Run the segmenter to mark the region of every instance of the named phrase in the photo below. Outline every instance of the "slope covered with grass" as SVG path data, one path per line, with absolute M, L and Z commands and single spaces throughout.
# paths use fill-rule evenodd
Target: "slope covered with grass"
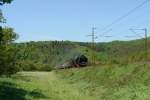
M 0 100 L 150 100 L 150 65 L 149 60 L 145 65 L 144 57 L 144 53 L 143 40 L 133 40 L 135 41 L 122 42 L 118 41 L 107 43 L 97 44 L 97 49 L 95 52 L 96 56 L 96 60 L 101 62 L 102 64 L 97 65 L 84 68 L 76 68 L 61 70 L 53 70 L 50 72 L 20 72 L 14 75 L 9 78 L 0 77 Z M 13 45 L 18 51 L 16 55 L 16 60 L 19 67 L 23 70 L 29 71 L 42 70 L 51 70 L 56 64 L 60 64 L 73 57 L 73 56 L 81 53 L 85 55 L 91 60 L 93 50 L 87 45 L 91 44 L 81 43 L 77 43 L 65 41 L 65 42 L 52 41 L 50 42 L 39 42 L 21 43 Z M 148 60 L 150 59 L 150 52 L 148 54 Z M 148 52 L 150 50 L 148 47 Z
M 129 64 L 131 65 L 120 66 L 116 65 L 106 66 L 93 66 L 85 68 L 82 68 L 78 69 L 78 68 L 62 70 L 57 70 L 50 72 L 21 72 L 14 75 L 10 78 L 0 78 L 0 100 L 150 100 L 150 65 L 143 66 L 142 64 Z
M 108 66 L 102 66 L 92 67 L 81 69 L 72 69 L 59 71 L 57 72 L 60 78 L 62 78 L 66 80 L 68 84 L 70 84 L 74 87 L 79 88 L 77 89 L 81 92 L 79 93 L 85 93 L 85 94 L 90 96 L 93 97 L 93 100 L 149 100 L 150 98 L 150 65 L 146 65 L 146 66 L 139 64 L 129 64 L 131 65 L 120 66 L 116 65 Z
M 59 79 L 54 72 L 23 72 L 12 77 L 14 78 L 0 78 L 0 100 L 93 100 L 89 98 L 91 97 L 90 96 L 83 94 L 85 93 L 80 93 L 77 88 L 71 86 L 73 85 L 66 83 L 66 81 L 64 80 Z

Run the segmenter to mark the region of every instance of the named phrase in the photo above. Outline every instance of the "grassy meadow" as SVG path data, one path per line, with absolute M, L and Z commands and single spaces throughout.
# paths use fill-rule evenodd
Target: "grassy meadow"
M 9 78 L 0 78 L 0 100 L 150 100 L 150 65 L 145 66 L 140 64 L 135 63 L 135 64 L 126 65 L 122 66 L 116 65 L 106 66 L 93 66 L 85 68 L 76 69 L 56 70 L 49 72 L 20 72 L 14 75 Z

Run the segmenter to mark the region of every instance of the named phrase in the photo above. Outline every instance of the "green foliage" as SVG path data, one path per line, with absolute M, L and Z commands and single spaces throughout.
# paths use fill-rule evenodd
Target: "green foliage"
M 0 6 L 4 5 L 5 4 L 9 4 L 14 0 L 0 0 Z M 6 20 L 3 15 L 1 8 L 0 11 L 0 23 L 5 23 L 6 21 Z
M 15 49 L 13 48 L 11 44 L 17 37 L 17 36 L 13 29 L 11 28 L 7 28 L 9 27 L 2 28 L 2 26 L 0 26 L 0 75 L 5 74 L 9 75 L 14 73 L 18 71 L 18 68 L 13 66 L 16 64 L 14 64 L 15 56 L 14 58 L 15 53 Z M 0 6 L 4 5 L 5 4 L 9 4 L 14 0 L 0 0 Z M 6 20 L 3 16 L 2 10 L 0 8 L 0 23 L 2 23 L 6 22 Z
M 0 11 L 0 23 L 4 23 L 5 21 L 5 19 L 3 15 L 1 8 Z
M 0 75 L 3 74 L 9 75 L 14 73 L 18 71 L 18 67 L 15 66 L 15 59 L 16 61 L 15 55 L 17 51 L 16 50 L 13 45 L 10 44 L 18 37 L 15 36 L 17 36 L 15 32 L 14 32 L 12 28 L 4 27 L 6 28 L 1 28 L 0 37 Z
M 96 52 L 98 52 L 98 59 L 102 62 L 100 63 L 107 64 L 126 64 L 136 62 L 142 61 L 141 62 L 145 60 L 145 48 L 144 39 L 137 39 L 139 40 L 125 41 L 116 41 L 105 43 L 97 43 L 96 46 Z M 80 45 L 85 46 L 89 48 L 91 47 L 91 44 L 89 43 L 77 43 Z M 150 45 L 148 45 L 148 61 L 150 61 Z M 150 38 L 148 38 L 148 44 L 150 44 Z
M 23 70 L 27 71 L 32 70 L 38 70 L 38 71 L 42 70 L 48 71 L 52 69 L 57 65 L 63 64 L 64 63 L 69 60 L 73 58 L 77 55 L 80 54 L 85 54 L 89 59 L 91 55 L 91 50 L 85 47 L 81 46 L 78 45 L 72 42 L 66 41 L 44 41 L 42 42 L 34 42 L 22 43 L 18 43 L 14 44 L 15 47 L 18 52 L 16 53 L 17 59 L 17 66 Z
M 22 87 L 25 86 L 22 84 L 29 84 L 22 81 L 18 80 L 13 79 L 15 80 L 13 80 L 9 78 L 0 78 L 0 100 L 38 100 L 42 98 L 46 98 L 46 96 L 41 93 L 41 91 L 37 89 L 34 89 L 34 87 L 32 88 L 28 88 L 27 86 L 29 85 L 25 85 L 26 87 Z M 32 84 L 33 85 L 36 83 Z
M 62 41 L 47 41 L 22 43 L 18 43 L 14 44 L 15 47 L 18 52 L 16 53 L 17 57 L 17 64 L 21 69 L 26 71 L 33 70 L 39 70 L 37 71 L 43 70 L 41 71 L 45 70 L 45 71 L 53 69 L 56 65 L 58 65 L 62 64 L 68 60 L 79 54 L 83 54 L 87 56 L 89 60 L 89 63 L 91 63 L 93 51 L 96 55 L 96 62 L 99 64 L 117 64 L 124 65 L 135 62 L 143 62 L 145 59 L 144 44 L 144 40 L 142 39 L 138 40 L 130 41 L 115 41 L 107 43 L 97 43 L 96 46 L 96 50 L 93 50 L 90 48 L 91 44 L 89 43 L 76 42 Z M 150 61 L 150 51 L 149 49 L 148 58 Z M 148 50 L 150 47 L 149 45 Z M 150 41 L 147 42 L 150 43 Z
M 135 63 L 137 64 L 122 65 L 124 66 L 117 65 L 99 66 L 93 66 L 88 68 L 80 69 L 74 69 L 62 70 L 56 71 L 57 75 L 61 78 L 59 79 L 64 79 L 67 83 L 65 84 L 71 84 L 73 88 L 74 87 L 79 90 L 80 93 L 84 93 L 85 95 L 89 95 L 93 98 L 89 100 L 147 100 L 149 99 L 150 91 L 150 80 L 149 82 L 150 74 L 150 66 L 149 64 L 145 66 L 143 64 L 139 64 Z
M 57 70 L 49 72 L 21 72 L 14 75 L 10 78 L 0 78 L 0 100 L 17 100 L 15 99 L 24 100 L 149 100 L 150 92 L 150 65 L 142 66 L 144 65 L 136 63 L 134 64 L 124 65 L 122 66 L 118 65 L 98 66 L 94 66 L 78 69 L 73 69 Z
M 10 4 L 13 0 L 0 0 L 0 5 L 6 4 Z
M 2 34 L 1 38 L 2 36 L 1 40 L 1 44 L 5 44 L 6 45 L 11 43 L 15 41 L 18 37 L 19 36 L 15 33 L 13 28 L 10 28 L 6 27 L 2 29 L 2 31 L 1 36 Z

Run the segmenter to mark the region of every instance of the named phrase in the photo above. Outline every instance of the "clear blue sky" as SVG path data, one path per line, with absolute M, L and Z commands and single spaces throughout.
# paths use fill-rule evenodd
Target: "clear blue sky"
M 57 40 L 61 40 L 82 41 L 90 41 L 90 37 L 85 36 L 91 33 L 91 27 L 95 26 L 97 28 L 96 32 L 98 36 L 104 32 L 103 28 L 119 17 L 123 15 L 135 7 L 143 2 L 145 0 L 14 0 L 14 2 L 10 5 L 6 5 L 2 7 L 5 17 L 7 20 L 7 24 L 6 22 L 5 26 L 10 26 L 14 28 L 16 32 L 20 35 L 20 38 L 16 41 L 22 42 L 22 41 Z M 135 36 L 131 31 L 130 33 L 129 28 L 135 28 L 138 26 L 141 28 L 145 28 L 146 26 L 149 30 L 150 24 L 150 2 L 149 2 L 130 15 L 126 18 L 117 23 L 111 27 L 107 28 L 109 29 L 113 29 L 105 35 L 109 35 L 114 36 L 109 38 L 104 37 L 100 37 L 96 40 L 99 41 L 123 40 L 133 39 L 139 37 L 130 38 L 124 37 L 127 36 Z M 138 31 L 139 34 L 144 35 L 142 31 Z

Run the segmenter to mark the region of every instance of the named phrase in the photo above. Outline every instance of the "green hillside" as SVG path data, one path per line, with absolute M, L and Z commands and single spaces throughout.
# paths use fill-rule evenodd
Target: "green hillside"
M 76 87 L 79 91 L 80 92 L 92 97 L 93 98 L 89 100 L 149 100 L 150 98 L 150 65 L 145 66 L 137 64 L 129 64 L 131 65 L 117 66 L 119 65 L 105 66 L 93 66 L 90 68 L 86 68 L 78 70 L 79 69 L 66 70 L 58 71 L 56 72 L 60 78 L 64 79 L 68 82 L 67 83 L 72 85 L 72 87 Z
M 105 66 L 93 66 L 85 68 L 77 69 L 71 69 L 59 70 L 48 72 L 21 72 L 14 75 L 10 78 L 0 78 L 0 100 L 149 100 L 150 98 L 150 65 L 145 66 L 137 64 L 129 64 L 131 65 L 117 66 L 119 65 Z
M 119 1 L 97 0 L 46 0 L 42 2 L 39 0 L 0 0 L 0 78 L 0 100 L 150 100 L 150 38 L 148 32 L 149 28 L 148 28 L 150 19 L 146 20 L 150 16 L 148 12 L 150 0 L 134 0 L 130 2 L 129 0 Z M 121 33 L 112 38 L 118 39 L 116 41 L 95 43 L 94 41 L 107 33 L 111 33 L 115 34 L 117 32 Z M 94 24 L 92 28 L 90 36 L 92 40 L 91 42 L 73 42 L 73 40 L 83 41 L 83 37 L 92 23 Z M 144 36 L 145 34 L 145 38 L 127 41 L 119 41 L 123 35 L 129 35 L 134 38 Z M 104 34 L 99 37 L 96 31 L 100 31 Z M 97 29 L 95 25 L 103 27 L 101 30 Z M 56 41 L 44 41 L 48 39 L 56 39 Z M 131 32 L 138 36 L 131 36 Z M 130 32 L 125 29 L 130 27 Z M 9 7 L 12 2 L 15 1 L 13 5 Z M 112 36 L 103 36 L 107 38 Z M 67 39 L 72 41 L 63 41 Z M 20 42 L 22 41 L 31 41 L 29 42 Z M 111 38 L 106 40 L 112 40 Z M 42 39 L 43 41 L 37 41 Z M 62 41 L 57 41 L 58 39 Z
M 98 52 L 98 60 L 99 60 L 102 62 L 100 63 L 109 64 L 107 63 L 112 64 L 125 64 L 135 62 L 144 61 L 145 59 L 145 40 L 143 39 L 136 39 L 138 40 L 124 41 L 116 41 L 100 43 L 96 43 L 96 47 L 95 47 L 96 52 Z M 148 38 L 147 45 L 148 43 L 147 48 L 148 51 L 147 56 L 149 61 L 150 59 L 150 38 Z M 91 47 L 91 43 L 85 43 L 77 42 L 77 44 L 90 48 Z
M 97 50 L 102 53 L 99 54 L 102 56 L 106 55 L 104 59 L 107 60 L 108 58 L 111 64 L 112 63 L 124 63 L 122 64 L 129 63 L 143 61 L 145 60 L 145 43 L 144 39 L 137 39 L 139 40 L 125 41 L 115 41 L 107 43 L 98 43 L 97 46 Z M 147 60 L 150 60 L 150 38 L 148 39 L 147 52 L 148 52 L 147 55 Z M 110 57 L 112 59 L 109 59 Z
M 65 41 L 45 41 L 41 42 L 43 41 L 39 42 L 34 42 L 22 43 L 18 43 L 14 45 L 16 50 L 17 50 L 16 57 L 16 61 L 17 65 L 20 69 L 21 70 L 29 71 L 33 70 L 39 70 L 48 71 L 53 69 L 56 65 L 63 64 L 63 63 L 80 54 L 83 54 L 88 57 L 90 64 L 91 54 L 92 50 L 89 48 L 82 46 L 79 45 L 73 42 Z
M 14 45 L 16 50 L 17 50 L 16 57 L 16 64 L 20 69 L 21 70 L 29 71 L 34 70 L 40 70 L 47 71 L 51 70 L 56 66 L 62 64 L 67 61 L 79 54 L 83 54 L 87 56 L 89 60 L 89 65 L 92 61 L 92 52 L 94 51 L 95 53 L 96 62 L 98 62 L 98 64 L 120 64 L 124 65 L 125 64 L 129 64 L 135 62 L 144 62 L 145 60 L 145 50 L 144 39 L 138 39 L 140 40 L 124 41 L 116 41 L 105 43 L 97 43 L 96 45 L 96 49 L 94 50 L 91 47 L 91 43 L 78 42 L 62 41 L 48 41 L 34 42 L 22 43 L 18 43 Z M 150 60 L 150 45 L 148 45 L 148 53 L 147 55 L 148 59 L 146 60 Z M 150 44 L 150 40 L 148 38 L 148 44 Z
M 108 43 L 97 43 L 97 48 L 95 51 L 90 48 L 90 43 L 81 43 L 65 41 L 61 42 L 55 41 L 37 42 L 21 43 L 14 44 L 15 49 L 19 52 L 16 53 L 16 63 L 20 70 L 21 71 L 29 71 L 27 72 L 19 72 L 16 74 L 10 76 L 12 77 L 6 78 L 5 76 L 0 78 L 0 100 L 17 100 L 15 99 L 22 100 L 150 100 L 150 68 L 149 57 L 150 53 L 148 53 L 148 60 L 145 64 L 144 57 L 144 53 L 143 40 L 135 40 L 133 41 L 116 41 Z M 97 65 L 91 65 L 87 67 L 83 68 L 75 68 L 59 70 L 52 70 L 55 65 L 60 64 L 64 62 L 72 57 L 77 54 L 81 53 L 87 56 L 91 62 L 92 52 L 94 51 L 96 55 L 96 60 L 101 63 Z M 34 71 L 48 71 L 46 72 L 32 72 Z

